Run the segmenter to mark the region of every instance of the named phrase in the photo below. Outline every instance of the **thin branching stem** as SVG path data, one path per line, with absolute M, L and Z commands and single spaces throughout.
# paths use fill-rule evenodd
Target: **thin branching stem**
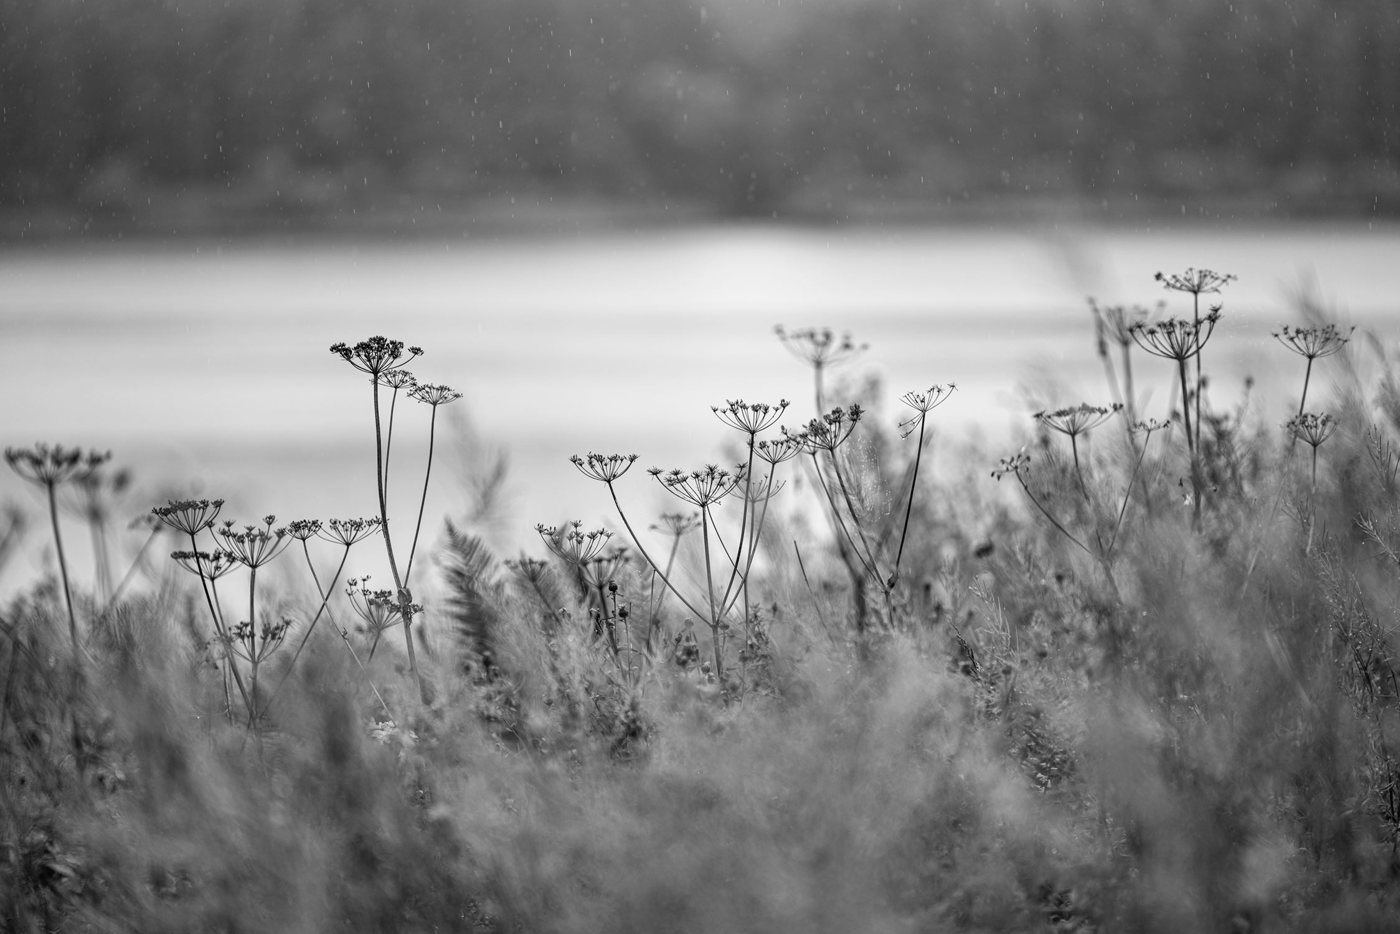
M 892 575 L 894 579 L 898 578 L 903 552 L 907 538 L 914 496 L 924 443 L 927 416 L 927 412 L 921 412 L 919 419 L 919 433 L 916 445 L 916 454 L 912 474 L 910 479 L 904 519 Z
M 375 426 L 377 479 L 379 498 L 381 529 L 385 542 L 387 555 L 400 606 L 409 668 L 417 683 L 421 700 L 426 705 L 432 700 L 416 661 L 416 654 L 411 634 L 412 620 L 412 598 L 406 587 L 406 583 L 398 568 L 392 542 L 387 511 L 387 492 L 385 486 L 386 454 L 383 436 L 379 398 L 379 382 L 371 375 Z
M 719 618 L 716 612 L 716 602 L 712 576 L 709 540 L 709 508 L 702 506 L 701 511 L 703 548 L 705 561 L 705 572 L 710 610 L 709 623 L 712 633 L 712 638 L 716 680 L 723 685 L 722 648 L 720 640 Z
M 45 484 L 57 556 L 67 611 L 75 664 L 80 672 L 83 666 L 82 651 L 79 641 L 66 558 L 62 542 L 57 506 L 56 485 L 52 480 Z
M 607 480 L 606 484 L 619 516 L 622 520 L 632 542 L 647 563 L 656 571 L 659 567 L 651 558 L 631 526 L 620 504 L 612 480 Z M 672 583 L 668 574 L 660 573 L 661 581 L 691 613 L 698 618 L 704 618 L 706 614 L 695 607 Z
M 433 405 L 431 414 L 428 453 L 419 511 L 412 543 L 405 572 L 405 581 L 410 578 L 424 513 L 433 459 L 435 439 L 435 427 L 437 406 Z

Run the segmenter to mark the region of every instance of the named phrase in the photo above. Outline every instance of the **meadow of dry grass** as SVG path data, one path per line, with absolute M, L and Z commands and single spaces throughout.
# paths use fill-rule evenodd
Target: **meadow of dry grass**
M 1386 931 L 1400 918 L 1400 731 L 1395 628 L 1400 596 L 1400 386 L 1389 349 L 1311 317 L 1279 334 L 1279 367 L 1298 367 L 1298 397 L 1241 401 L 1208 395 L 1210 314 L 1229 283 L 1197 278 L 1171 296 L 1178 326 L 1099 310 L 1110 405 L 1073 404 L 1028 418 L 1023 450 L 1002 460 L 944 437 L 924 455 L 951 386 L 908 394 L 899 413 L 844 393 L 829 371 L 863 348 L 819 331 L 783 331 L 784 342 L 812 368 L 819 419 L 803 424 L 790 407 L 725 401 L 715 430 L 745 463 L 648 475 L 626 455 L 580 455 L 575 466 L 598 481 L 593 523 L 542 529 L 539 552 L 505 562 L 463 521 L 419 520 L 413 503 L 355 523 L 226 524 L 215 503 L 166 502 L 124 539 L 112 518 L 137 513 L 106 464 L 58 448 L 10 449 L 6 459 L 40 494 L 27 524 L 7 513 L 0 556 L 93 530 L 103 567 L 67 568 L 0 603 L 0 927 L 16 931 L 362 930 L 615 931 Z M 450 403 L 448 388 L 387 377 L 417 355 L 391 341 L 332 348 L 372 378 L 384 447 L 391 405 Z M 384 551 L 396 580 L 347 585 L 337 564 L 351 548 Z M 1139 380 L 1181 385 L 1172 411 L 1138 412 L 1122 364 Z M 665 519 L 628 512 L 658 485 L 681 499 Z M 1175 326 L 1188 338 L 1177 359 L 1153 350 Z M 121 572 L 148 535 L 153 542 L 127 582 Z M 87 511 L 49 515 L 50 493 Z M 1326 367 L 1340 390 L 1322 394 L 1316 371 Z M 446 543 L 430 555 L 416 528 Z

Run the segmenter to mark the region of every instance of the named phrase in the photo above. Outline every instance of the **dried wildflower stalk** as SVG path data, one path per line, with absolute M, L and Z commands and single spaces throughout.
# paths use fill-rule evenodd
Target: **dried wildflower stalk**
M 431 472 L 437 407 L 461 397 L 446 386 L 419 383 L 403 368 L 423 353 L 422 349 L 380 336 L 375 336 L 351 346 L 341 342 L 331 346 L 330 351 L 371 378 L 375 432 L 377 498 L 379 507 L 379 530 L 382 534 L 395 587 L 395 598 L 399 607 L 410 671 L 418 684 L 421 702 L 431 703 L 432 694 L 418 665 L 411 631 L 415 607 L 422 608 L 413 601 L 409 578 L 417 545 Z M 387 506 L 387 476 L 390 463 L 394 406 L 400 389 L 407 389 L 411 397 L 430 406 L 432 410 L 428 457 L 418 519 L 411 547 L 401 573 L 391 534 Z M 384 431 L 380 400 L 381 387 L 391 389 L 388 435 Z
M 102 453 L 41 443 L 31 448 L 5 448 L 4 455 L 6 462 L 19 476 L 43 488 L 47 499 L 68 618 L 75 663 L 81 669 L 82 663 L 80 643 L 65 552 L 63 547 L 57 508 L 57 489 L 64 484 L 78 481 L 91 475 L 111 457 L 110 452 Z

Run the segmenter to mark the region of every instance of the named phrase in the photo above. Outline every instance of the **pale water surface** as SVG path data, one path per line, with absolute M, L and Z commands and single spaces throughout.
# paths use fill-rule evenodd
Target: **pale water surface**
M 732 438 L 708 410 L 728 398 L 794 401 L 792 424 L 811 415 L 810 375 L 772 336 L 774 324 L 850 329 L 871 348 L 845 375 L 883 377 L 891 423 L 899 393 L 953 380 L 961 390 L 935 417 L 952 435 L 989 437 L 994 451 L 1027 425 L 1031 406 L 1108 400 L 1084 297 L 1149 305 L 1165 297 L 1169 313 L 1190 315 L 1188 300 L 1162 291 L 1152 274 L 1203 265 L 1240 276 L 1224 296 L 1226 317 L 1208 349 L 1217 369 L 1216 400 L 1232 400 L 1246 372 L 1260 379 L 1259 398 L 1283 420 L 1301 379 L 1301 361 L 1276 346 L 1269 330 L 1298 319 L 1287 298 L 1301 282 L 1314 281 L 1345 321 L 1376 332 L 1389 345 L 1400 335 L 1400 226 L 1346 224 L 1326 226 L 934 229 L 821 229 L 760 226 L 453 242 L 186 241 L 0 248 L 0 323 L 7 353 L 0 444 L 23 445 L 42 440 L 110 448 L 151 493 L 225 495 L 241 516 L 342 516 L 374 513 L 371 415 L 365 379 L 327 351 L 330 344 L 382 333 L 426 349 L 414 372 L 464 392 L 442 434 L 429 517 L 463 508 L 463 475 L 483 446 L 511 455 L 511 498 L 495 539 L 505 547 L 528 542 L 534 522 L 579 517 L 593 524 L 612 517 L 604 488 L 579 477 L 566 459 L 574 452 L 636 452 L 642 466 L 695 466 L 718 458 Z M 400 408 L 394 469 L 399 523 L 414 510 L 427 424 L 425 408 L 408 402 Z M 1165 417 L 1171 367 L 1140 358 L 1138 376 L 1149 414 Z M 640 469 L 622 481 L 640 516 L 669 507 Z M 31 507 L 36 498 L 9 474 L 0 479 L 0 496 Z

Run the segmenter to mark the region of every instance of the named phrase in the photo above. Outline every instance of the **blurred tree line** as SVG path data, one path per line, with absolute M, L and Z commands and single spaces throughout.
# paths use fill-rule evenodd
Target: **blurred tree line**
M 914 205 L 999 196 L 1272 198 L 1282 205 L 1365 211 L 1400 209 L 1400 17 L 1389 0 L 744 0 L 0 0 L 0 204 L 13 210 L 48 204 L 132 205 L 154 189 L 225 190 L 269 210 L 315 210 L 395 193 L 442 200 L 529 189 L 692 202 L 735 213 L 828 208 L 859 199 Z

